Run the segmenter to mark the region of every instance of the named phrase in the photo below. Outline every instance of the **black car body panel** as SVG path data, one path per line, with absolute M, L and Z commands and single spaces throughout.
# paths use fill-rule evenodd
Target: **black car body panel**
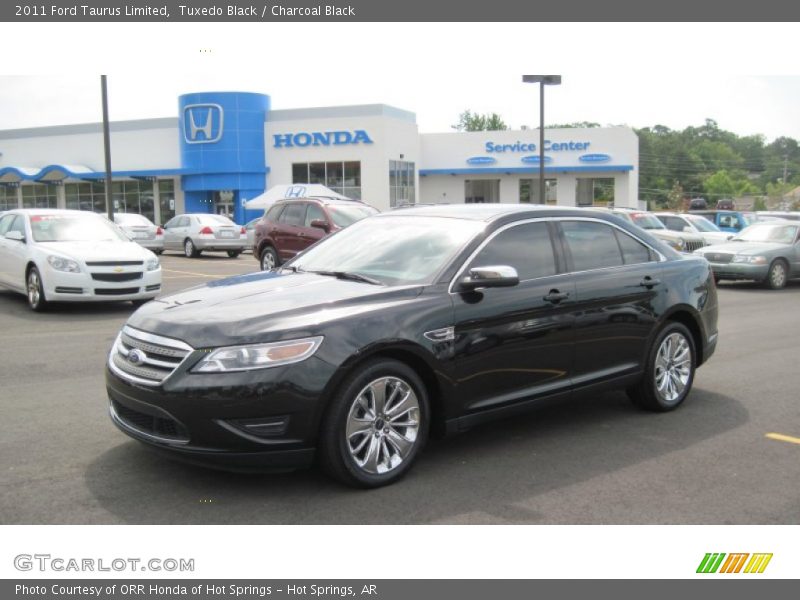
M 151 302 L 135 312 L 126 325 L 133 330 L 180 341 L 193 349 L 162 383 L 143 386 L 108 367 L 106 380 L 114 423 L 131 436 L 191 461 L 250 466 L 302 466 L 311 460 L 328 404 L 346 377 L 372 356 L 391 356 L 411 366 L 424 381 L 431 399 L 433 417 L 438 431 L 455 433 L 481 421 L 521 411 L 540 399 L 569 396 L 577 390 L 625 386 L 642 376 L 644 356 L 662 324 L 668 319 L 680 320 L 692 331 L 698 350 L 698 366 L 713 353 L 716 341 L 717 299 L 710 267 L 702 257 L 682 257 L 645 232 L 610 214 L 580 210 L 494 206 L 478 207 L 429 207 L 401 211 L 405 216 L 471 219 L 483 222 L 481 228 L 428 283 L 383 286 L 284 269 L 215 281 Z M 546 222 L 554 254 L 555 272 L 548 276 L 526 280 L 513 287 L 460 292 L 457 283 L 469 263 L 497 233 L 526 222 Z M 650 261 L 611 268 L 577 271 L 559 225 L 561 220 L 581 220 L 605 224 L 647 245 Z M 315 354 L 300 363 L 230 373 L 198 373 L 191 371 L 213 348 L 291 340 L 313 336 L 324 338 Z M 389 213 L 364 220 L 393 218 Z

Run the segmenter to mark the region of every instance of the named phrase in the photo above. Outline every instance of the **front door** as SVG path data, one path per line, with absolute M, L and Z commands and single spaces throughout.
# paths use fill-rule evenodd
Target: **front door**
M 517 286 L 454 294 L 455 342 L 454 372 L 462 411 L 469 413 L 508 405 L 531 397 L 569 391 L 573 356 L 572 340 L 574 287 L 568 277 L 558 273 L 549 226 L 544 222 L 530 222 L 515 225 L 498 233 L 483 247 L 460 277 L 466 275 L 471 267 L 512 266 L 518 271 L 520 282 Z

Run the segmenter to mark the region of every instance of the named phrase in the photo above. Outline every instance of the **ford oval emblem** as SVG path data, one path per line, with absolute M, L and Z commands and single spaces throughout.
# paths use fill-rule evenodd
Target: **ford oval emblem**
M 580 162 L 599 163 L 606 162 L 610 161 L 612 157 L 606 154 L 586 154 L 579 157 Z
M 145 360 L 146 356 L 144 352 L 140 350 L 135 348 L 129 352 L 127 359 L 131 364 L 136 365 L 142 364 Z
M 538 155 L 531 155 L 529 156 L 525 156 L 521 158 L 521 162 L 526 163 L 532 163 L 539 164 L 540 158 Z M 552 162 L 552 157 L 548 156 L 544 156 L 544 162 L 547 163 Z
M 478 164 L 476 165 L 485 164 L 492 164 L 496 162 L 496 160 L 494 157 L 484 156 L 477 156 L 466 159 L 467 164 Z

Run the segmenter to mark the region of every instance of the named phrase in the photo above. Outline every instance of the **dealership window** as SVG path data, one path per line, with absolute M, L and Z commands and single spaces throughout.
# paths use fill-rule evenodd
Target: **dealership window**
M 141 214 L 153 221 L 154 216 L 153 183 L 146 181 L 137 181 L 112 182 L 112 197 L 115 212 L 125 212 Z M 104 213 L 106 212 L 105 191 L 105 184 L 96 182 L 86 183 L 71 183 L 65 185 L 66 208 Z
M 17 188 L 0 185 L 0 211 L 4 211 L 18 208 Z
M 494 179 L 490 180 L 465 180 L 465 203 L 498 203 L 500 194 L 500 179 Z
M 297 184 L 306 183 L 311 184 L 321 184 L 340 194 L 353 199 L 361 200 L 361 163 L 357 161 L 337 161 L 333 162 L 296 163 L 292 164 L 292 183 Z
M 519 184 L 519 202 L 523 203 L 542 204 L 539 198 L 539 179 L 520 179 Z M 557 179 L 545 179 L 545 200 L 544 204 L 553 205 L 557 203 Z
M 393 207 L 416 203 L 415 186 L 415 163 L 407 161 L 396 161 L 392 160 L 389 165 L 390 169 L 390 206 Z
M 176 209 L 175 188 L 174 180 L 170 179 L 158 181 L 160 213 L 160 221 L 164 223 L 175 216 Z
M 57 208 L 57 192 L 55 186 L 40 184 L 35 185 L 28 185 L 22 186 L 23 204 L 23 208 Z
M 577 178 L 576 196 L 577 206 L 606 206 L 614 202 L 614 178 Z

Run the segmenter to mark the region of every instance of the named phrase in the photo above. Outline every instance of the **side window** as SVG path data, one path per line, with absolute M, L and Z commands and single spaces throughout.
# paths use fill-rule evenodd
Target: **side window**
M 685 225 L 684 224 L 683 220 L 677 217 L 662 217 L 662 220 L 667 228 L 673 231 L 682 232 Z
M 17 231 L 25 235 L 25 217 L 21 215 L 17 215 L 10 228 L 9 227 L 9 231 Z
M 284 204 L 274 205 L 274 206 L 270 208 L 266 214 L 266 219 L 273 222 L 277 222 L 282 211 L 285 206 Z
M 654 258 L 649 248 L 629 235 L 618 230 L 614 231 L 622 251 L 624 264 L 639 264 L 652 261 Z
M 567 247 L 572 257 L 573 271 L 583 271 L 601 268 L 619 266 L 623 265 L 623 258 L 613 230 L 610 226 L 600 223 L 584 221 L 567 222 L 561 224 Z
M 305 222 L 305 227 L 310 227 L 312 221 L 317 220 L 327 221 L 328 220 L 322 210 L 318 205 L 314 204 L 309 204 L 308 207 Z
M 287 225 L 302 226 L 305 220 L 306 205 L 303 203 L 291 203 L 286 206 L 280 217 L 280 222 Z
M 165 225 L 164 227 L 167 228 L 171 228 L 176 226 L 179 220 L 179 217 L 174 217 L 168 221 Z
M 555 259 L 549 233 L 545 223 L 527 223 L 507 229 L 495 236 L 479 253 L 470 264 L 469 268 L 501 265 L 514 267 L 517 271 L 521 281 L 552 275 L 556 273 Z
M 15 217 L 12 213 L 11 215 L 6 215 L 0 218 L 0 236 L 3 236 L 9 231 L 11 224 Z
M 179 218 L 179 219 L 175 226 L 178 227 L 188 227 L 190 223 L 190 221 L 189 217 L 183 216 Z
M 735 216 L 729 215 L 720 215 L 720 227 L 737 228 L 737 220 Z

